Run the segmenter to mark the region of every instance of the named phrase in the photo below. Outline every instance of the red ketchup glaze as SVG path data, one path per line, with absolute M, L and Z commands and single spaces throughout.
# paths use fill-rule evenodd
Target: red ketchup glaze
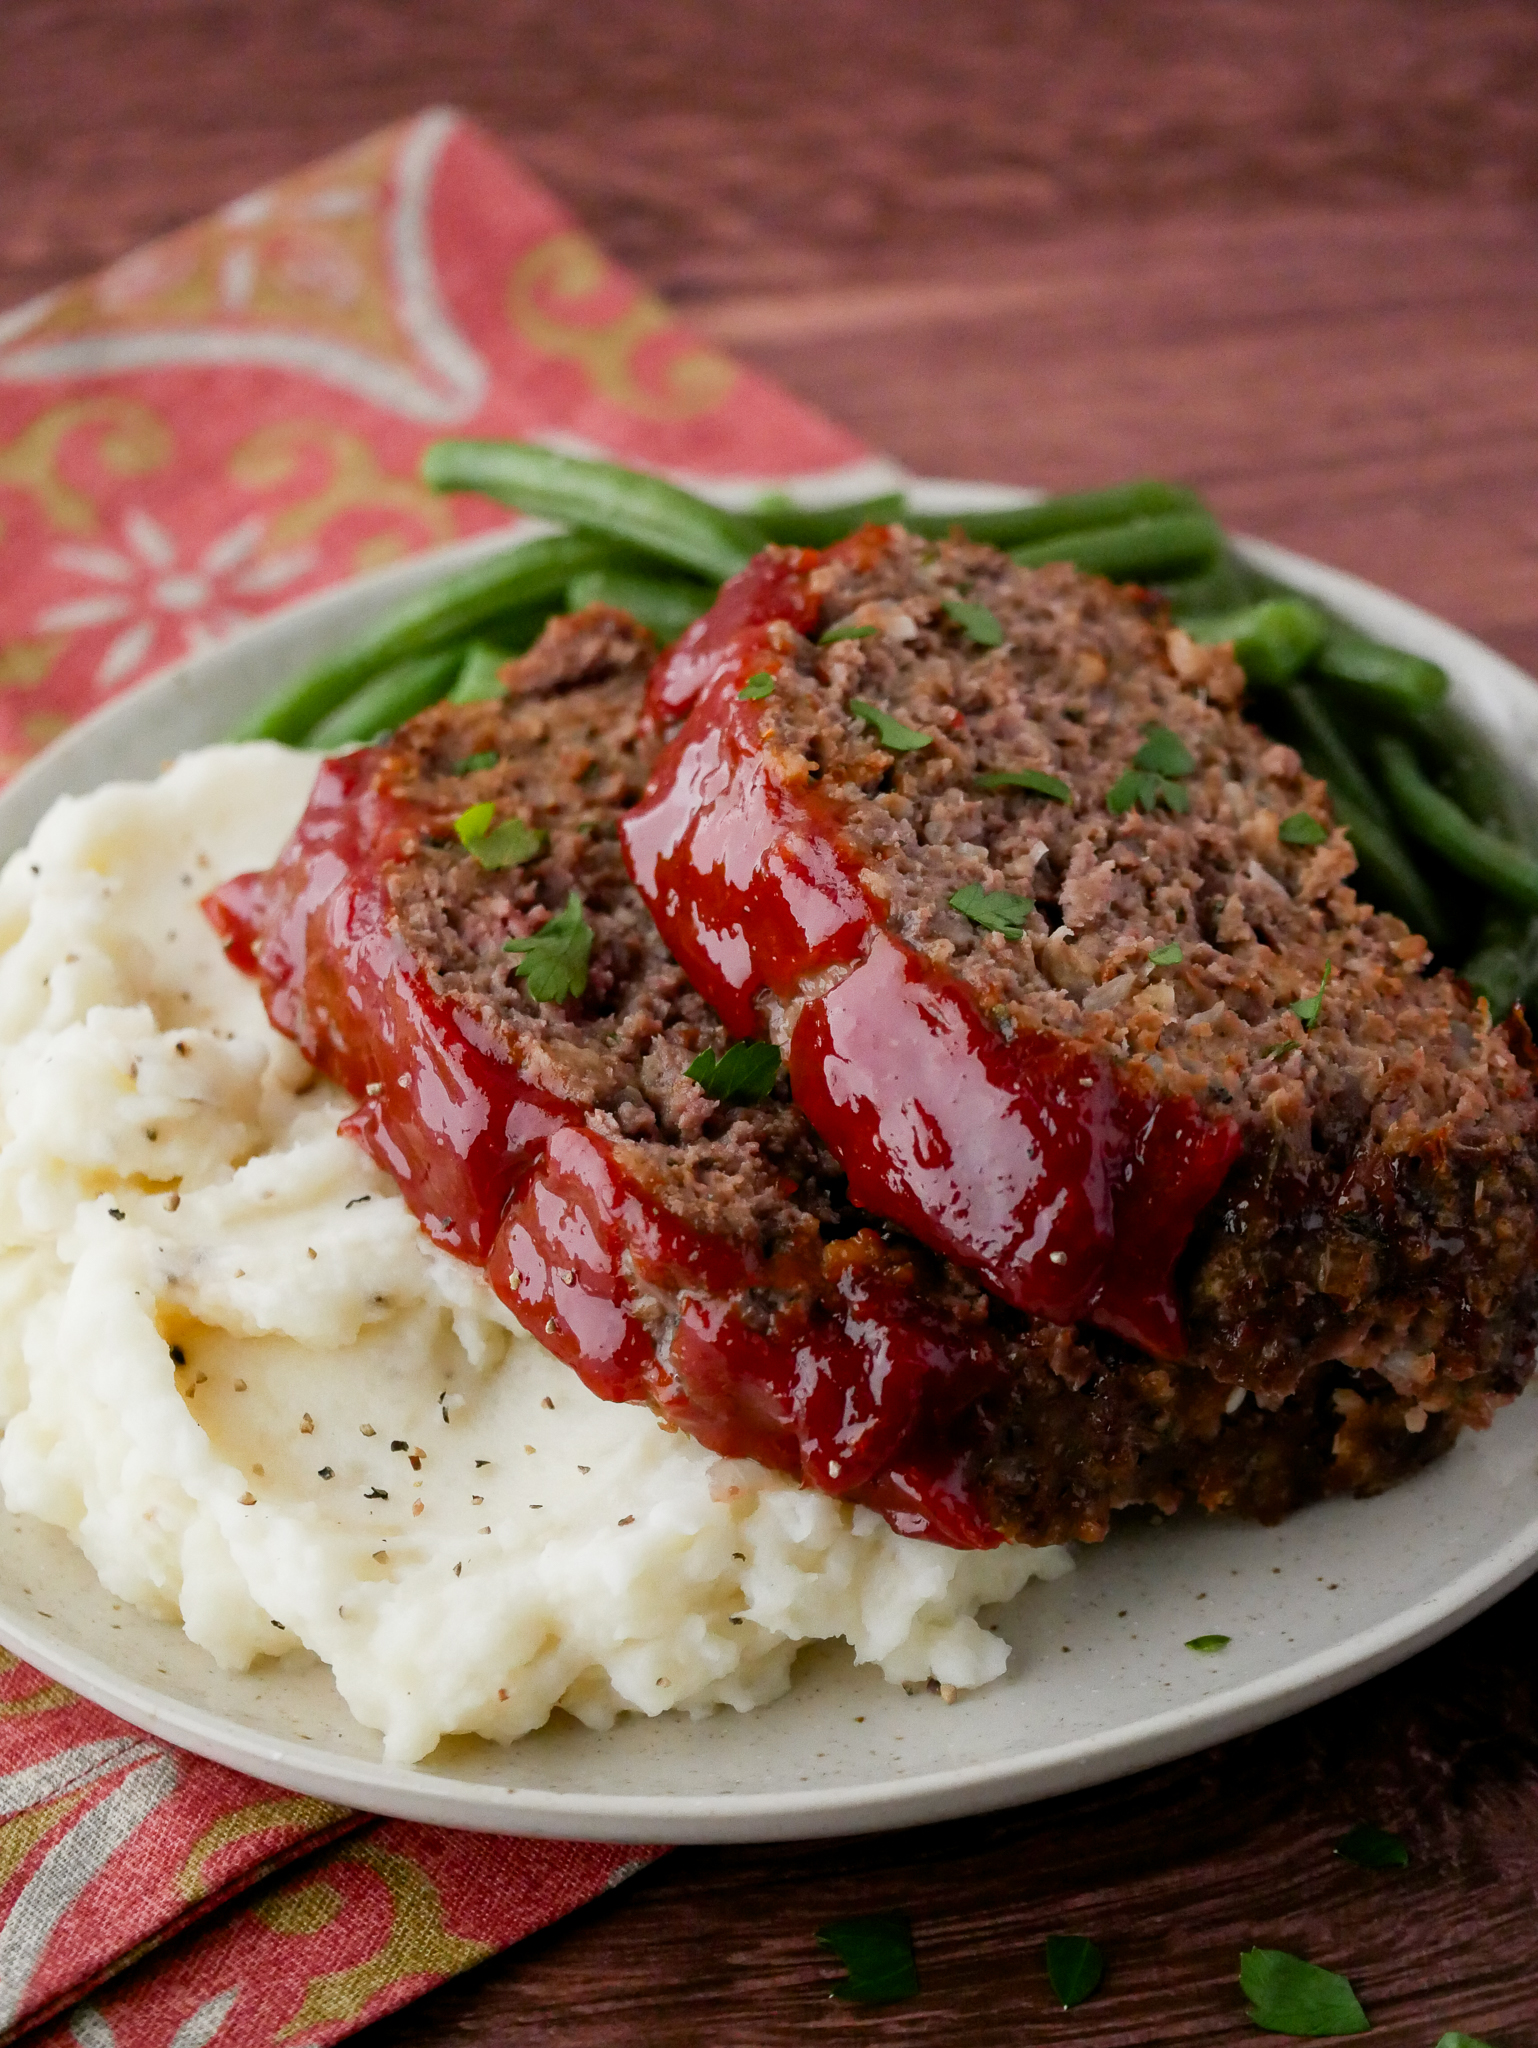
M 953 1425 L 1000 1381 L 1003 1367 L 987 1331 L 962 1331 L 904 1294 L 897 1277 L 882 1271 L 881 1242 L 872 1232 L 825 1250 L 815 1302 L 798 1286 L 794 1308 L 749 1322 L 742 1314 L 748 1298 L 799 1278 L 736 1241 L 700 1231 L 658 1205 L 626 1163 L 623 1147 L 575 1123 L 556 1133 L 509 1203 L 487 1269 L 493 1288 L 532 1333 L 604 1399 L 648 1400 L 659 1414 L 720 1455 L 752 1458 L 824 1492 L 877 1508 L 902 1531 L 960 1547 L 991 1548 L 1001 1540 L 974 1503 L 967 1450 L 948 1444 Z
M 436 991 L 391 926 L 383 869 L 422 820 L 373 786 L 382 754 L 371 748 L 325 762 L 303 818 L 272 869 L 236 877 L 204 899 L 203 908 L 236 965 L 259 980 L 269 1018 L 317 1067 L 360 1100 L 341 1125 L 398 1184 L 409 1207 L 433 1241 L 465 1259 L 485 1260 L 511 1185 L 569 1113 L 567 1104 L 526 1082 L 494 1036 Z
M 846 1168 L 855 1199 L 979 1274 L 1016 1308 L 1061 1322 L 1088 1318 L 1165 1358 L 1186 1350 L 1171 1275 L 1198 1215 L 1219 1187 L 1241 1141 L 1232 1119 L 1210 1119 L 1187 1097 L 1152 1098 L 1106 1058 L 1047 1032 L 1006 1041 L 983 1020 L 968 989 L 884 929 L 885 907 L 861 887 L 856 859 L 842 848 L 834 807 L 810 780 L 792 784 L 759 744 L 774 698 L 743 703 L 737 694 L 749 673 L 778 666 L 762 601 L 787 579 L 777 560 L 778 583 L 728 607 L 676 678 L 671 655 L 655 670 L 648 695 L 654 719 L 690 707 L 640 803 L 620 825 L 629 869 L 675 956 L 738 1037 L 762 1035 L 761 993 L 801 1003 L 787 1051 L 794 1097 Z M 806 554 L 780 617 L 804 632 L 814 622 Z M 873 536 L 857 535 L 839 550 L 869 547 Z

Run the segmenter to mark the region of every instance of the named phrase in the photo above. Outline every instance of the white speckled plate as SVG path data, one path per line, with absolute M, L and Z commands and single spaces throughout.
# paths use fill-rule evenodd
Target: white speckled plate
M 1319 1505 L 1274 1530 L 1197 1521 L 1122 1529 L 1061 1581 L 1029 1587 L 996 1621 L 1014 1648 L 1007 1677 L 954 1705 L 889 1687 L 833 1647 L 804 1653 L 792 1693 L 769 1708 L 697 1722 L 630 1720 L 601 1735 L 562 1720 L 506 1751 L 475 1740 L 452 1740 L 415 1768 L 384 1764 L 376 1738 L 353 1723 L 321 1666 L 292 1659 L 248 1675 L 224 1675 L 176 1630 L 115 1603 L 62 1534 L 29 1519 L 0 1515 L 0 1640 L 41 1669 L 154 1734 L 278 1784 L 376 1811 L 474 1829 L 620 1840 L 718 1841 L 802 1837 L 884 1828 L 1007 1806 L 1117 1776 L 1278 1719 L 1397 1662 L 1487 1606 L 1538 1566 L 1538 1397 L 1528 1397 L 1425 1474 L 1377 1500 Z M 216 739 L 271 686 L 452 564 L 500 543 L 495 536 L 397 567 L 300 605 L 173 669 L 66 735 L 0 796 L 0 854 L 21 844 L 53 797 L 120 776 L 150 776 L 173 752 Z M 1257 543 L 1253 558 L 1382 636 L 1440 661 L 1453 675 L 1457 700 L 1517 760 L 1538 766 L 1538 688 L 1508 663 L 1450 626 L 1358 580 Z M 992 487 L 930 484 L 915 494 L 924 510 L 1016 500 Z M 1219 1656 L 1186 1651 L 1186 1638 L 1211 1631 L 1233 1639 Z

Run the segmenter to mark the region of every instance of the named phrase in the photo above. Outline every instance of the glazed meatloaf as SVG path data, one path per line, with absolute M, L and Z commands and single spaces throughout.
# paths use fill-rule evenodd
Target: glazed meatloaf
M 1412 1434 L 1449 1406 L 1481 1408 L 1526 1381 L 1534 1350 L 1538 1106 L 1517 1044 L 1404 926 L 1355 897 L 1352 849 L 1296 757 L 1239 716 L 1242 675 L 1226 650 L 1194 646 L 1152 601 L 1061 565 L 1026 571 L 992 549 L 878 528 L 820 555 L 783 552 L 745 571 L 767 602 L 730 592 L 722 621 L 703 620 L 653 681 L 651 716 L 671 744 L 623 832 L 633 872 L 672 948 L 735 1030 L 765 1029 L 786 1052 L 796 1101 L 849 1172 L 855 1198 L 982 1277 L 991 1290 L 1062 1325 L 1084 1320 L 1268 1402 L 1293 1394 L 1328 1361 L 1381 1374 L 1407 1399 Z
M 273 1020 L 361 1099 L 353 1132 L 397 1177 L 425 1226 L 452 1250 L 488 1260 L 491 1280 L 525 1326 L 606 1398 L 641 1400 L 724 1455 L 753 1455 L 821 1489 L 874 1506 L 902 1531 L 964 1546 L 1099 1538 L 1116 1509 L 1145 1502 L 1172 1513 L 1184 1500 L 1271 1520 L 1321 1493 L 1378 1490 L 1487 1418 L 1515 1375 L 1487 1370 L 1437 1388 L 1401 1387 L 1364 1365 L 1310 1360 L 1287 1392 L 1247 1392 L 1203 1365 L 1156 1363 L 1118 1336 L 1022 1315 L 942 1257 L 855 1206 L 844 1173 L 777 1080 L 763 1100 L 720 1100 L 686 1072 L 704 1053 L 724 1054 L 729 1035 L 666 950 L 622 867 L 616 826 L 641 792 L 656 746 L 638 717 L 650 642 L 623 617 L 597 609 L 556 623 L 510 673 L 507 699 L 423 713 L 389 744 L 326 763 L 308 814 L 274 869 L 218 890 L 208 905 L 236 960 L 260 977 Z M 576 893 L 589 940 L 582 988 L 540 1002 L 506 946 L 550 928 Z M 457 829 L 486 804 L 478 835 Z

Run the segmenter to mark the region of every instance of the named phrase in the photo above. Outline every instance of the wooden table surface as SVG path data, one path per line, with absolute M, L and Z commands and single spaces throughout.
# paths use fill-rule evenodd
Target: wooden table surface
M 131 0 L 5 0 L 0 7 L 0 308 L 426 103 L 449 99 L 475 112 L 701 328 L 919 469 L 1069 487 L 1152 470 L 1196 482 L 1226 520 L 1380 579 L 1538 667 L 1538 8 L 1494 0 L 1100 0 L 639 0 L 607 9 L 546 0 Z M 1349 1972 L 1386 2048 L 1426 2048 L 1455 2027 L 1510 2048 L 1538 2048 L 1538 1585 L 1408 1665 L 1284 1726 L 1111 1787 L 992 1818 L 840 1844 L 677 1852 L 620 1892 L 357 2037 L 370 2048 L 516 2042 L 563 2048 L 756 2048 L 832 2036 L 886 2043 L 1255 2043 L 1234 1978 L 1242 1946 L 1282 1946 Z M 835 2004 L 813 1930 L 834 1916 L 900 1905 L 913 1916 L 923 1991 L 880 2010 Z M 1069 2016 L 1053 2008 L 1040 1961 L 1049 1931 L 1091 1933 L 1109 1957 L 1104 1991 Z M 1371 1876 L 1330 1856 L 1328 1843 L 1358 1817 L 1400 1829 L 1415 1857 L 1408 1873 Z

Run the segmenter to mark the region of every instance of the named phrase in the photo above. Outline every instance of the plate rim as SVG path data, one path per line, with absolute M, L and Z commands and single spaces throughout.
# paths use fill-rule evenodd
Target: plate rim
M 427 1759 L 417 1767 L 308 1749 L 303 1740 L 270 1734 L 156 1690 L 40 1627 L 0 1593 L 0 1641 L 43 1673 L 156 1737 L 289 1790 L 404 1819 L 487 1832 L 637 1843 L 714 1843 L 804 1839 L 871 1832 L 992 1811 L 1107 1782 L 1281 1720 L 1388 1669 L 1478 1615 L 1538 1568 L 1537 1508 L 1526 1526 L 1433 1592 L 1334 1645 L 1229 1689 L 1101 1732 L 1007 1758 L 846 1787 L 752 1793 L 599 1794 L 489 1784 L 443 1774 Z M 177 704 L 211 662 L 292 638 L 341 641 L 367 616 L 458 566 L 542 529 L 536 522 L 514 522 L 408 558 L 267 613 L 234 639 L 178 660 L 79 722 L 30 762 L 0 795 L 1 858 L 24 842 L 48 804 L 71 787 L 73 762 L 120 728 L 126 736 Z M 1263 540 L 1236 535 L 1240 551 L 1260 566 L 1453 667 L 1477 670 L 1505 696 L 1538 687 L 1519 667 L 1452 623 L 1356 575 Z M 944 512 L 963 502 L 1028 503 L 1040 493 L 955 479 L 907 479 L 917 509 Z

